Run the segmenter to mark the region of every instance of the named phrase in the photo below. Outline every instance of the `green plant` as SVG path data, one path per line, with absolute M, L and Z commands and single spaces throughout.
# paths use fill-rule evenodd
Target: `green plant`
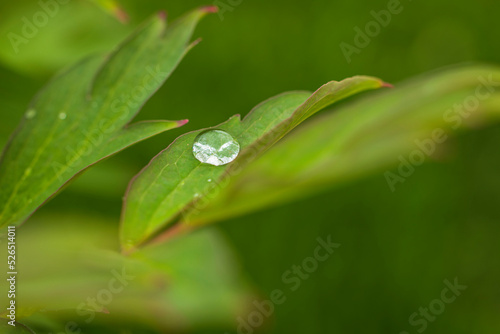
M 89 166 L 143 139 L 182 125 L 187 121 L 158 121 L 127 124 L 136 114 L 149 97 L 159 88 L 172 72 L 186 53 L 195 44 L 187 44 L 197 23 L 211 8 L 204 8 L 195 11 L 176 21 L 167 30 L 164 14 L 160 13 L 142 27 L 110 55 L 90 57 L 54 78 L 33 100 L 23 122 L 15 133 L 3 155 L 0 170 L 1 203 L 0 214 L 0 227 L 20 223 L 77 174 Z
M 212 316 L 221 320 L 236 311 L 232 308 L 253 292 L 242 282 L 218 236 L 206 231 L 181 240 L 169 240 L 176 233 L 280 203 L 296 199 L 377 170 L 381 171 L 398 163 L 397 156 L 415 150 L 414 138 L 433 139 L 435 130 L 442 130 L 442 135 L 498 119 L 500 69 L 493 66 L 463 66 L 424 76 L 390 89 L 372 93 L 369 97 L 338 106 L 301 125 L 307 118 L 356 93 L 389 86 L 377 78 L 360 76 L 326 84 L 314 92 L 292 92 L 279 95 L 260 104 L 241 121 L 238 115 L 212 128 L 191 132 L 181 136 L 162 152 L 131 182 L 123 210 L 119 244 L 115 241 L 118 230 L 105 224 L 80 222 L 62 229 L 57 222 L 34 229 L 28 240 L 34 252 L 27 257 L 40 271 L 49 264 L 36 256 L 45 242 L 60 243 L 79 261 L 69 261 L 65 255 L 51 260 L 65 265 L 63 270 L 53 272 L 36 281 L 28 281 L 22 305 L 31 305 L 19 315 L 29 316 L 40 311 L 79 308 L 75 301 L 82 300 L 109 280 L 110 270 L 129 269 L 135 281 L 130 291 L 113 304 L 113 320 L 123 317 L 130 308 L 157 308 L 173 317 L 179 314 L 193 322 L 205 322 L 205 318 L 197 318 L 199 309 L 214 308 Z M 215 8 L 205 7 L 188 14 L 165 29 L 164 16 L 160 14 L 151 19 L 109 56 L 89 58 L 56 77 L 33 101 L 22 122 L 3 154 L 0 165 L 0 226 L 19 225 L 77 175 L 90 166 L 138 141 L 185 124 L 185 121 L 161 121 L 127 124 L 170 74 L 192 45 L 189 40 L 199 19 Z M 210 129 L 221 129 L 232 135 L 242 148 L 237 160 L 223 166 L 212 166 L 200 163 L 192 154 L 193 144 L 199 134 Z M 181 326 L 143 312 L 135 315 L 163 328 Z M 188 254 L 195 251 L 208 254 L 187 268 L 183 263 L 194 260 Z M 201 275 L 210 289 L 196 289 L 195 278 Z M 472 100 L 475 105 L 472 109 L 454 110 L 453 104 L 467 105 Z M 57 291 L 68 291 L 67 295 L 55 300 L 48 298 Z M 102 238 L 89 248 L 88 241 L 95 237 L 93 230 Z M 101 309 L 84 315 L 90 318 L 108 310 Z M 153 295 L 161 290 L 156 299 L 142 300 L 143 295 Z M 79 249 L 88 251 L 84 259 L 79 258 Z M 166 282 L 174 288 L 167 291 L 161 288 Z M 225 296 L 217 306 L 213 304 L 221 295 Z M 221 264 L 215 260 L 221 257 L 228 260 Z M 228 274 L 222 278 L 217 273 L 222 270 Z M 197 307 L 186 306 L 188 300 Z M 88 267 L 97 268 L 89 274 Z

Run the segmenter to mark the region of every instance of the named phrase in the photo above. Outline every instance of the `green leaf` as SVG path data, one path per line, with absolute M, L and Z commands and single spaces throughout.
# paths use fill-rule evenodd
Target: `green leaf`
M 22 276 L 22 287 L 16 291 L 17 320 L 29 324 L 33 318 L 53 311 L 63 324 L 67 321 L 74 321 L 81 327 L 90 324 L 90 318 L 93 325 L 116 323 L 125 328 L 132 323 L 140 323 L 157 332 L 183 332 L 186 327 L 192 328 L 205 327 L 213 323 L 232 326 L 235 318 L 248 312 L 255 293 L 238 265 L 231 248 L 223 236 L 214 229 L 207 229 L 175 239 L 163 244 L 151 245 L 127 257 L 119 253 L 116 224 L 111 221 L 94 216 L 56 215 L 43 214 L 33 218 L 34 223 L 23 227 L 22 238 L 17 239 L 17 249 L 22 250 L 24 260 L 17 263 L 17 270 Z M 0 256 L 7 256 L 6 238 L 0 245 Z M 8 291 L 8 281 L 4 279 L 0 281 L 0 288 Z M 2 313 L 6 312 L 7 297 L 1 299 Z M 101 301 L 109 295 L 113 298 Z M 97 307 L 92 301 L 97 299 Z
M 2 2 L 0 10 L 2 17 L 0 21 L 0 35 L 4 36 L 0 41 L 0 61 L 6 67 L 31 76 L 49 75 L 87 55 L 109 49 L 115 46 L 117 41 L 121 40 L 133 31 L 131 26 L 122 24 L 89 1 L 100 1 L 98 0 L 76 1 L 30 1 Z M 50 15 L 49 22 L 40 26 L 32 19 L 40 15 L 40 10 Z M 113 12 L 120 17 L 125 17 L 118 8 Z M 46 3 L 42 7 L 41 3 Z
M 146 168 L 131 182 L 124 204 L 120 236 L 123 249 L 127 251 L 142 243 L 172 222 L 178 219 L 180 214 L 198 200 L 200 195 L 205 193 L 215 183 L 229 175 L 236 173 L 247 164 L 265 151 L 300 123 L 323 108 L 337 101 L 359 92 L 384 86 L 381 80 L 369 77 L 353 77 L 340 82 L 331 82 L 324 85 L 313 94 L 309 92 L 293 92 L 285 93 L 267 100 L 256 107 L 241 121 L 238 114 L 227 121 L 213 128 L 225 131 L 235 138 L 240 145 L 241 153 L 234 162 L 224 166 L 214 166 L 200 163 L 193 155 L 193 144 L 195 139 L 203 130 L 188 133 L 180 137 L 166 149 L 154 158 Z
M 4 151 L 0 162 L 0 227 L 10 224 L 20 224 L 50 197 L 76 175 L 89 166 L 139 141 L 161 132 L 183 125 L 187 121 L 165 121 L 143 122 L 132 125 L 126 125 L 169 76 L 190 48 L 189 41 L 196 24 L 207 13 L 213 10 L 212 6 L 196 10 L 177 20 L 167 30 L 164 14 L 156 15 L 139 29 L 113 53 L 105 57 L 96 56 L 86 59 L 55 78 L 33 100 L 23 120 Z
M 426 161 L 431 160 L 452 133 L 476 127 L 482 124 L 498 120 L 500 116 L 500 67 L 471 66 L 455 68 L 420 77 L 403 84 L 392 90 L 380 92 L 370 98 L 361 100 L 326 113 L 304 126 L 267 152 L 265 156 L 251 164 L 227 183 L 219 185 L 205 205 L 184 215 L 184 223 L 199 224 L 217 221 L 300 198 L 339 184 L 376 172 L 380 173 L 380 178 L 386 180 L 388 185 L 386 191 L 396 191 L 409 176 L 403 175 L 397 170 L 392 171 L 387 169 L 400 165 L 402 160 L 411 161 L 416 155 L 423 155 Z M 419 162 L 411 167 L 418 168 Z

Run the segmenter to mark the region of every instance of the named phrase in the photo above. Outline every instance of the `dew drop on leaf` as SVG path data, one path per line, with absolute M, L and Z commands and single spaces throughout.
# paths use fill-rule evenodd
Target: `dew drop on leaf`
M 209 130 L 198 135 L 193 145 L 193 153 L 196 159 L 203 163 L 219 166 L 227 164 L 233 161 L 238 156 L 240 149 L 239 143 L 227 132 L 219 130 Z
M 31 119 L 35 117 L 36 115 L 36 110 L 32 109 L 30 109 L 26 112 L 25 116 L 27 119 Z
M 67 116 L 66 113 L 59 113 L 58 117 L 60 117 L 58 118 L 62 120 L 66 119 Z

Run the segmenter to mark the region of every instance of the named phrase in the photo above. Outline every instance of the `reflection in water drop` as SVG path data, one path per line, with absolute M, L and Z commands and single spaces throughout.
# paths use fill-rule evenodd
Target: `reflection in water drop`
M 25 116 L 27 119 L 31 119 L 35 117 L 36 115 L 36 110 L 32 109 L 30 109 L 26 112 Z
M 193 153 L 196 159 L 203 163 L 219 166 L 227 164 L 233 161 L 238 156 L 240 148 L 239 144 L 231 135 L 224 131 L 218 130 L 211 130 L 202 133 L 196 138 L 193 147 Z

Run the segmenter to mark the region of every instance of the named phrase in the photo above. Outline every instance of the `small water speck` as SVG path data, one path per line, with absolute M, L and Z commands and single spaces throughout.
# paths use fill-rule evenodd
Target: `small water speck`
M 212 182 L 212 179 L 209 179 L 206 181 L 211 182 Z
M 193 145 L 193 153 L 196 159 L 203 163 L 210 164 L 210 165 L 219 166 L 227 164 L 233 161 L 238 156 L 240 149 L 239 143 L 227 132 L 219 130 L 212 130 L 201 133 L 197 137 Z
M 30 109 L 26 112 L 25 116 L 27 119 L 31 119 L 35 117 L 36 115 L 36 110 L 32 109 Z
M 59 113 L 58 118 L 62 120 L 66 119 L 67 116 L 66 113 Z

